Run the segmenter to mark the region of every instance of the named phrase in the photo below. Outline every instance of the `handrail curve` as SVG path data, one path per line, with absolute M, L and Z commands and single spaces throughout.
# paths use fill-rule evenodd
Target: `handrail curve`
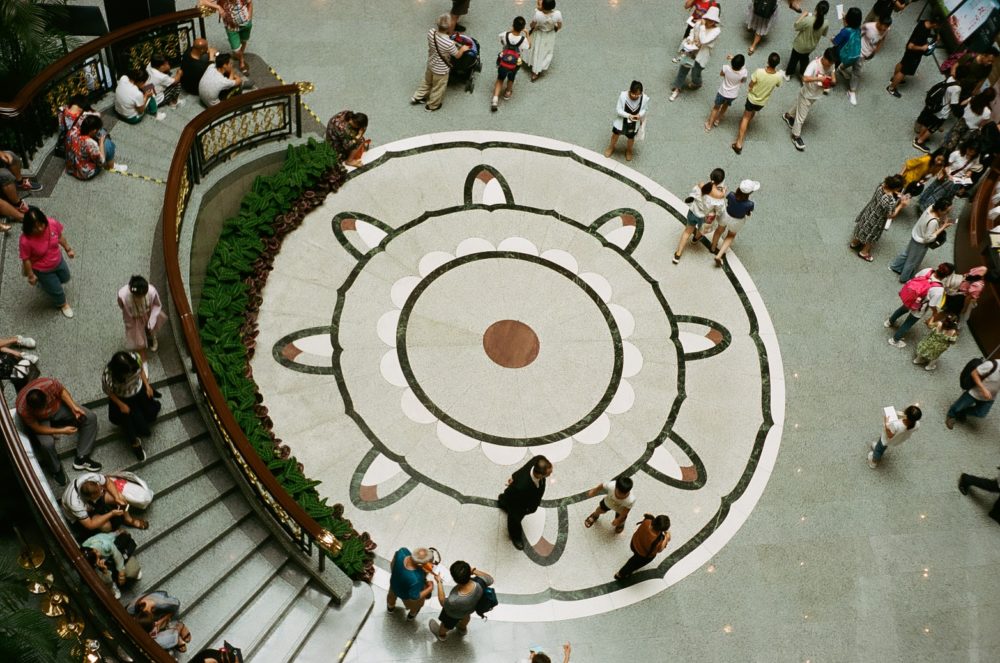
M 991 227 L 988 215 L 994 190 L 1000 181 L 1000 157 L 998 157 L 982 177 L 972 201 L 967 231 L 964 235 L 956 230 L 956 237 L 954 261 L 959 270 L 963 272 L 977 266 L 989 266 L 983 251 L 989 239 Z M 975 338 L 984 353 L 988 353 L 1000 345 L 1000 284 L 987 282 L 984 286 L 978 304 L 971 314 L 969 323 Z

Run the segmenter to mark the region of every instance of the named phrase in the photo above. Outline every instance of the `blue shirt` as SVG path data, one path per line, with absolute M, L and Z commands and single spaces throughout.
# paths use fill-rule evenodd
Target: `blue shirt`
M 406 600 L 417 600 L 426 585 L 426 575 L 424 569 L 410 570 L 405 567 L 404 561 L 412 552 L 406 548 L 400 548 L 393 557 L 391 565 L 390 588 L 399 599 Z
M 754 202 L 750 200 L 738 200 L 734 192 L 727 193 L 727 215 L 732 218 L 737 219 L 744 219 L 754 208 Z

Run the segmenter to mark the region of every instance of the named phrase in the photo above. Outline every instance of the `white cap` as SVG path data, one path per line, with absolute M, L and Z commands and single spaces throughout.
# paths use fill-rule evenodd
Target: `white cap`
M 745 179 L 740 182 L 738 189 L 744 193 L 750 194 L 757 191 L 761 186 L 759 182 L 748 179 Z
M 702 17 L 703 20 L 709 20 L 720 24 L 720 12 L 718 6 L 712 5 L 704 14 Z

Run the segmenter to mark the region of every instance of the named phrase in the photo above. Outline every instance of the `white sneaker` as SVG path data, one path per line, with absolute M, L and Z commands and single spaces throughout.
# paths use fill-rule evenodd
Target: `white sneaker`
M 669 101 L 673 101 L 677 99 L 680 91 L 678 89 L 674 89 L 669 98 Z
M 74 318 L 74 312 L 72 307 L 67 304 L 60 309 L 61 313 L 67 318 Z
M 788 71 L 783 71 L 782 74 L 783 77 L 786 82 L 791 80 L 791 76 L 786 72 Z
M 142 579 L 142 571 L 140 570 L 136 575 L 135 580 L 137 581 Z
M 894 326 L 891 321 L 890 319 L 886 319 L 883 323 L 884 328 L 891 328 Z
M 21 347 L 29 349 L 34 349 L 37 345 L 36 341 L 32 338 L 19 335 L 16 338 L 16 344 Z
M 898 348 L 902 348 L 906 347 L 906 342 L 901 340 L 897 341 L 892 338 L 888 338 L 888 344 L 894 347 Z
M 848 98 L 851 105 L 857 105 L 857 96 L 855 92 L 849 90 L 847 93 Z
M 129 170 L 127 165 L 118 163 L 111 169 L 115 172 L 121 173 L 125 173 Z
M 39 358 L 37 355 L 29 353 L 22 353 L 22 358 L 32 364 L 36 364 L 38 362 Z
M 912 361 L 913 364 L 918 365 L 922 363 L 921 359 L 918 355 L 917 357 L 914 357 Z
M 111 585 L 113 595 L 116 600 L 120 600 L 122 595 L 118 587 L 114 584 Z
M 867 463 L 870 468 L 873 469 L 877 468 L 878 462 L 874 460 L 873 453 L 874 452 L 870 452 L 867 456 Z
M 186 104 L 186 100 L 182 98 L 178 98 L 177 103 L 176 101 L 175 107 L 180 107 L 185 105 Z
M 924 368 L 925 371 L 932 371 L 936 370 L 937 366 L 937 362 L 935 360 L 934 362 L 928 363 Z
M 158 112 L 155 118 L 158 121 L 163 121 L 167 117 L 166 113 L 162 112 Z

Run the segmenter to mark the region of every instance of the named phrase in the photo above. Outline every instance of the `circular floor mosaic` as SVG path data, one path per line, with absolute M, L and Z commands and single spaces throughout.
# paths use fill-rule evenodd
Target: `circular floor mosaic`
M 761 495 L 777 454 L 784 412 L 784 382 L 774 330 L 750 277 L 731 253 L 719 270 L 704 247 L 692 247 L 679 267 L 669 262 L 685 215 L 684 203 L 645 176 L 586 149 L 533 136 L 493 132 L 458 132 L 413 138 L 373 150 L 348 182 L 286 239 L 268 282 L 259 317 L 259 344 L 274 351 L 256 356 L 252 367 L 279 437 L 290 446 L 329 499 L 349 503 L 350 516 L 380 544 L 376 583 L 387 587 L 386 561 L 397 547 L 435 546 L 449 562 L 461 558 L 495 575 L 501 603 L 492 618 L 519 621 L 555 620 L 605 612 L 662 591 L 702 565 L 734 535 Z M 510 473 L 541 453 L 556 464 L 540 509 L 525 519 L 526 550 L 511 547 L 496 499 Z M 611 577 L 629 555 L 629 533 L 643 512 L 669 514 L 673 537 L 668 551 L 622 586 Z M 626 533 L 615 535 L 607 515 L 589 530 L 582 522 L 598 502 L 587 490 L 624 472 L 634 478 L 637 502 Z

